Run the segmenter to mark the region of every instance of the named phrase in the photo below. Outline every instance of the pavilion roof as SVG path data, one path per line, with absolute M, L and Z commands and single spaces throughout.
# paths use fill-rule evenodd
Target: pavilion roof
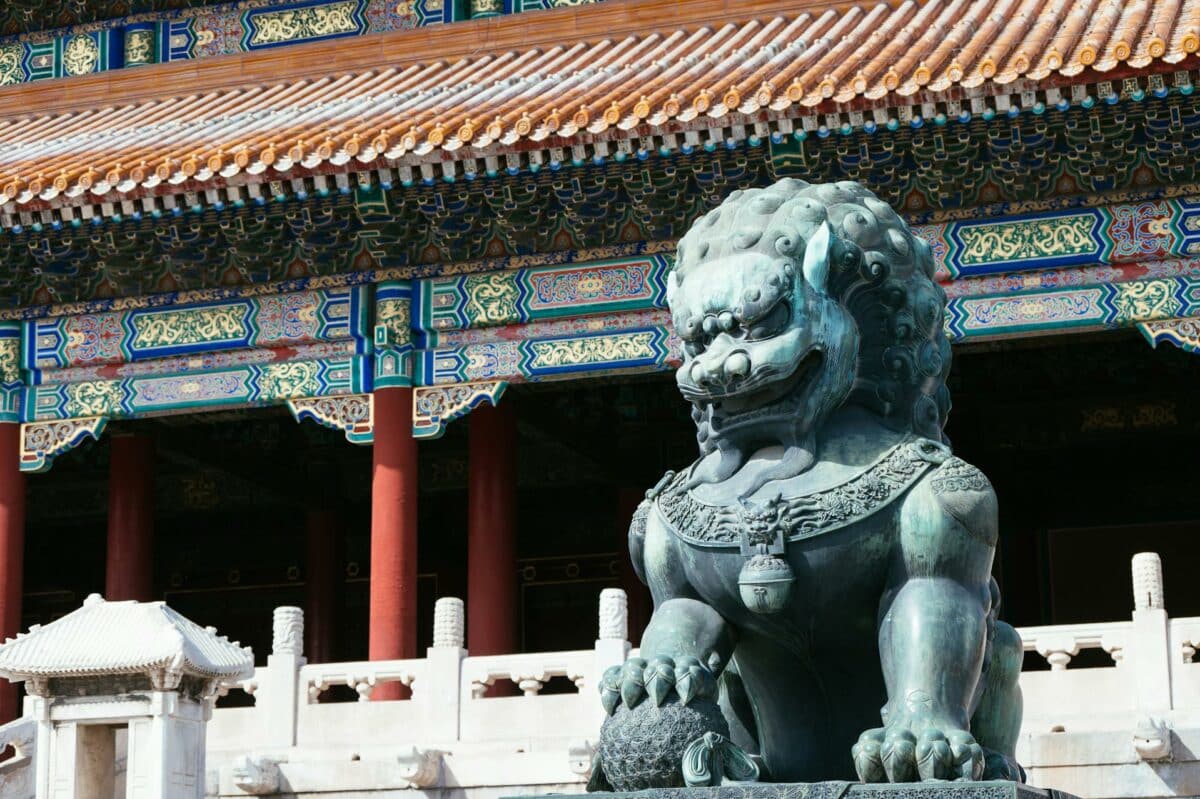
M 834 112 L 908 106 L 1064 85 L 1083 78 L 1169 70 L 1200 48 L 1200 0 L 935 0 L 927 2 L 821 4 L 808 0 L 739 3 L 728 0 L 614 0 L 577 8 L 377 36 L 371 56 L 342 71 L 334 48 L 355 48 L 343 42 L 292 48 L 287 61 L 263 61 L 260 53 L 212 60 L 172 72 L 169 65 L 104 77 L 107 94 L 80 92 L 96 101 L 48 114 L 13 109 L 18 91 L 26 109 L 39 107 L 34 85 L 0 91 L 0 199 L 8 212 L 53 203 L 78 204 L 118 200 L 184 183 L 179 190 L 217 187 L 243 173 L 266 180 L 324 172 L 495 156 L 513 152 Z
M 161 602 L 107 601 L 93 594 L 80 608 L 44 626 L 35 626 L 28 632 L 0 644 L 0 675 L 12 679 L 149 673 L 163 670 L 206 678 L 235 679 L 249 676 L 253 671 L 253 658 L 250 650 L 217 635 L 213 629 L 200 627 Z

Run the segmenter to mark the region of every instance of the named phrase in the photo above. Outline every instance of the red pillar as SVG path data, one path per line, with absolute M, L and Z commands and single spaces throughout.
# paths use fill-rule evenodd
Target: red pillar
M 515 416 L 510 405 L 486 406 L 474 410 L 469 417 L 467 597 L 467 648 L 472 655 L 510 654 L 517 651 L 517 606 L 515 514 L 515 446 L 516 440 Z
M 155 451 L 153 438 L 143 435 L 115 435 L 111 438 L 105 597 L 111 601 L 127 600 L 148 601 L 153 600 L 153 567 L 152 563 L 154 507 Z
M 413 658 L 417 653 L 417 444 L 412 435 L 412 388 L 386 388 L 375 391 L 371 534 L 371 562 L 369 628 L 369 659 L 374 660 Z M 398 699 L 408 694 L 399 683 L 385 683 L 375 689 L 372 699 Z
M 25 512 L 25 479 L 19 468 L 20 424 L 0 424 L 0 640 L 15 636 L 20 630 L 22 597 Z M 0 679 L 0 724 L 9 722 L 19 715 L 17 686 Z
M 306 518 L 306 554 L 305 655 L 309 663 L 324 663 L 332 661 L 334 628 L 333 622 L 336 599 L 336 588 L 341 559 L 338 543 L 338 516 L 335 511 L 324 509 L 309 509 Z

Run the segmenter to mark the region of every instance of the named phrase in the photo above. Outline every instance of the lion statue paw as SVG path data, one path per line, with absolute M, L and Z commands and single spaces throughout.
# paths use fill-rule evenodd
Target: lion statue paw
M 604 673 L 600 688 L 602 701 L 609 716 L 602 727 L 589 790 L 633 791 L 646 789 L 721 784 L 724 780 L 752 781 L 758 778 L 757 765 L 738 747 L 729 741 L 729 726 L 717 703 L 717 682 L 711 671 L 695 658 L 656 657 L 648 663 L 643 658 L 631 658 L 622 666 L 614 666 Z
M 864 782 L 882 783 L 886 782 L 897 783 L 930 780 L 977 780 L 983 778 L 985 761 L 984 751 L 969 732 L 949 725 L 927 725 L 917 734 L 906 724 L 898 723 L 864 732 L 852 749 L 852 755 L 859 778 Z

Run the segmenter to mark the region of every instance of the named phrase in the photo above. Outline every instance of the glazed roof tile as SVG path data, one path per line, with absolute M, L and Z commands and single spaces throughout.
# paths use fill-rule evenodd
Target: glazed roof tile
M 94 594 L 78 609 L 44 626 L 36 626 L 26 633 L 0 644 L 0 675 L 13 679 L 143 673 L 163 670 L 208 678 L 234 679 L 251 676 L 253 670 L 252 651 L 217 635 L 211 628 L 202 628 L 179 614 L 162 602 L 141 603 L 132 601 L 107 602 Z
M 381 35 L 383 67 L 246 85 L 225 85 L 184 95 L 166 92 L 135 102 L 76 108 L 59 113 L 0 115 L 0 197 L 10 210 L 41 201 L 89 202 L 115 199 L 164 184 L 215 185 L 242 172 L 278 174 L 358 163 L 381 165 L 494 155 L 530 147 L 571 145 L 586 137 L 614 139 L 626 132 L 720 126 L 725 117 L 800 116 L 822 110 L 858 110 L 923 102 L 954 90 L 956 97 L 999 92 L 1012 82 L 1055 80 L 1059 85 L 1090 68 L 1100 75 L 1123 65 L 1133 70 L 1167 70 L 1200 48 L 1200 0 L 941 0 L 821 5 L 806 0 L 742 6 L 719 0 L 685 0 L 675 3 L 612 0 L 606 3 L 536 15 L 565 32 L 557 40 L 543 36 L 527 46 L 489 47 L 485 41 L 519 42 L 525 14 L 487 23 L 483 43 L 442 54 L 412 55 L 431 34 L 421 31 Z M 193 85 L 203 85 L 207 66 L 194 67 Z M 312 57 L 307 74 L 323 70 L 321 58 Z

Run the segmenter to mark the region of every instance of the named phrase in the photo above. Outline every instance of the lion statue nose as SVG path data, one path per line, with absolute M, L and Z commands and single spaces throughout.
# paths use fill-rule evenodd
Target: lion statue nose
M 707 364 L 698 360 L 691 365 L 690 374 L 692 380 L 696 385 L 707 388 L 719 384 L 723 382 L 719 364 Z
M 728 356 L 723 365 L 724 372 L 729 383 L 738 380 L 743 379 L 749 375 L 751 366 L 749 358 L 747 354 L 740 351 L 736 351 Z
M 738 351 L 729 355 L 721 361 L 704 363 L 700 361 L 694 362 L 690 370 L 691 379 L 696 385 L 708 388 L 720 385 L 727 385 L 749 376 L 751 365 L 748 357 L 744 352 Z

